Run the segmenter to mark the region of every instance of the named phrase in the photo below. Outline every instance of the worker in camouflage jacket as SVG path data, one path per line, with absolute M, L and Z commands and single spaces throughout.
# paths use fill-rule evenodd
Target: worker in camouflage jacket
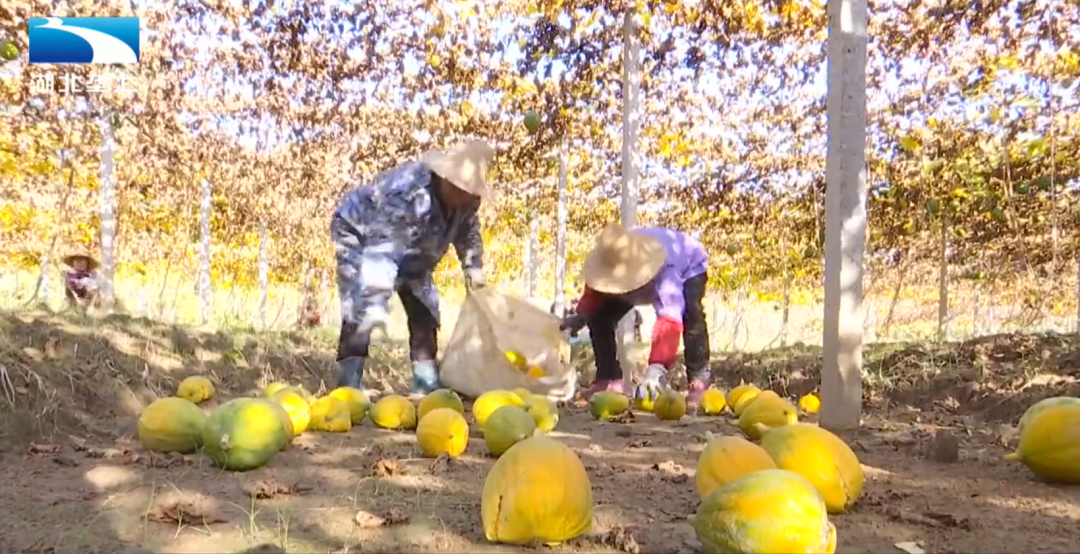
M 422 395 L 440 387 L 436 364 L 437 334 L 440 324 L 438 297 L 432 281 L 432 271 L 452 243 L 464 271 L 466 287 L 471 290 L 485 286 L 482 265 L 483 248 L 477 211 L 482 199 L 489 195 L 484 174 L 495 152 L 486 142 L 474 140 L 448 150 L 428 152 L 417 162 L 409 162 L 378 175 L 372 184 L 347 192 L 332 218 L 331 235 L 335 247 L 342 320 L 337 356 L 340 372 L 338 386 L 363 388 L 362 379 L 373 328 L 386 326 L 391 294 L 399 295 L 407 316 L 412 370 L 412 394 Z

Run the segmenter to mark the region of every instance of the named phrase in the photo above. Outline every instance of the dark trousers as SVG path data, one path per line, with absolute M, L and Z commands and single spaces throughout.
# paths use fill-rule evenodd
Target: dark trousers
M 708 365 L 710 354 L 708 332 L 703 301 L 707 278 L 705 273 L 687 280 L 684 284 L 685 309 L 683 316 L 683 332 L 684 358 L 688 381 L 698 380 L 706 382 L 710 374 Z M 604 303 L 594 315 L 587 320 L 596 361 L 598 380 L 615 380 L 622 379 L 623 373 L 617 357 L 615 332 L 618 323 L 634 306 L 621 300 L 611 299 Z
M 405 310 L 409 335 L 410 357 L 413 362 L 435 362 L 437 353 L 437 345 L 438 323 L 426 306 L 416 297 L 407 286 L 396 290 Z M 358 331 L 358 326 L 354 323 L 343 322 L 339 340 L 337 361 L 352 357 L 368 357 L 371 335 L 371 331 L 363 332 Z

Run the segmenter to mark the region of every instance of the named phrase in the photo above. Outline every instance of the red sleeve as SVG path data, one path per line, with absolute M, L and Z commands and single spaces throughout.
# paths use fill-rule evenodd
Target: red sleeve
M 589 318 L 597 312 L 603 303 L 603 296 L 594 290 L 586 287 L 582 295 L 577 304 L 576 313 L 582 317 Z
M 653 328 L 651 348 L 649 359 L 649 365 L 658 364 L 670 369 L 675 363 L 683 327 L 681 322 L 672 318 L 660 317 L 655 323 Z

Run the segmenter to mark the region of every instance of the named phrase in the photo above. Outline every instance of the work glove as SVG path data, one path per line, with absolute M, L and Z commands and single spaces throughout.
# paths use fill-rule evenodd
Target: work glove
M 486 282 L 483 270 L 478 268 L 474 268 L 465 271 L 465 285 L 467 290 L 470 291 L 480 290 L 486 286 Z
M 657 399 L 664 388 L 667 384 L 667 372 L 663 365 L 653 364 L 649 366 L 644 379 L 634 388 L 633 401 L 644 400 L 653 402 Z
M 559 327 L 560 331 L 569 330 L 572 335 L 576 335 L 579 330 L 587 324 L 585 318 L 577 314 L 573 314 L 563 318 L 562 322 Z

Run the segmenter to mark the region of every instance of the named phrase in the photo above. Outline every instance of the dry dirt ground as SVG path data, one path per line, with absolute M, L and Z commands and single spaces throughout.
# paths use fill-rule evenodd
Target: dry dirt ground
M 591 535 L 557 547 L 514 548 L 486 543 L 480 522 L 480 490 L 493 462 L 475 431 L 465 456 L 448 462 L 419 459 L 412 434 L 375 430 L 369 421 L 345 434 L 305 433 L 264 468 L 246 473 L 222 473 L 201 456 L 160 456 L 143 452 L 133 437 L 136 414 L 153 398 L 171 393 L 179 379 L 198 372 L 213 378 L 223 399 L 252 393 L 268 379 L 286 379 L 318 391 L 332 366 L 332 344 L 317 333 L 261 335 L 180 329 L 122 317 L 105 320 L 79 320 L 43 314 L 0 315 L 0 469 L 7 478 L 0 490 L 0 551 L 45 552 L 648 552 L 698 552 L 702 549 L 686 519 L 698 507 L 693 475 L 705 432 L 737 434 L 726 418 L 689 417 L 678 423 L 661 422 L 645 413 L 626 423 L 595 423 L 582 405 L 566 405 L 556 435 L 575 449 L 588 469 L 594 493 L 595 523 Z M 1023 467 L 1000 460 L 1015 441 L 1011 425 L 1027 406 L 1041 397 L 1080 393 L 1080 345 L 1072 337 L 1015 335 L 947 345 L 880 345 L 868 349 L 864 426 L 850 441 L 868 476 L 862 499 L 850 513 L 832 517 L 839 531 L 839 552 L 901 552 L 896 543 L 915 543 L 927 552 L 1075 552 L 1080 542 L 1080 489 L 1040 483 Z M 815 388 L 821 352 L 807 346 L 779 351 L 716 357 L 713 373 L 721 387 L 750 379 L 791 398 Z M 380 388 L 401 388 L 401 348 L 388 345 L 370 376 Z M 960 437 L 959 462 L 937 462 L 928 456 L 931 435 L 941 429 Z M 577 352 L 587 365 L 588 351 Z

